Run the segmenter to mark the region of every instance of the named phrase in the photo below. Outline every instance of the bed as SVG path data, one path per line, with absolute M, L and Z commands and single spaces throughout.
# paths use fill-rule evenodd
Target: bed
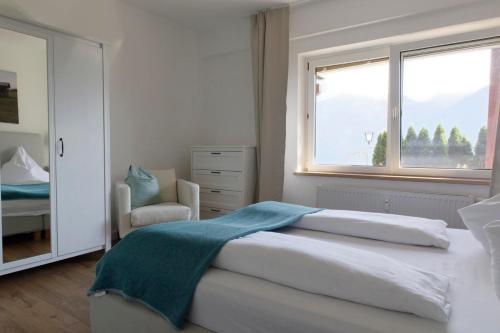
M 490 275 L 489 258 L 479 244 L 467 230 L 448 229 L 451 244 L 448 250 L 418 246 L 405 245 L 294 228 L 287 228 L 279 232 L 312 238 L 372 251 L 403 261 L 420 268 L 448 275 L 451 283 L 450 292 L 452 311 L 450 321 L 446 324 L 408 314 L 381 309 L 297 290 L 261 279 L 214 268 L 209 269 L 198 285 L 184 332 L 337 332 L 347 333 L 354 332 L 438 332 L 461 333 L 469 332 L 498 333 L 500 329 L 500 302 L 495 295 Z M 129 332 L 175 332 L 171 325 L 157 314 L 143 305 L 112 294 L 91 296 L 90 301 L 92 332 L 108 332 L 112 331 Z
M 22 184 L 18 185 L 2 184 L 1 190 L 2 236 L 9 236 L 18 234 L 36 232 L 50 229 L 50 208 L 49 183 L 45 182 L 36 184 Z M 23 147 L 29 154 L 39 165 L 44 165 L 47 161 L 43 158 L 46 154 L 43 142 L 43 138 L 40 134 L 20 132 L 10 132 L 0 131 L 0 164 L 2 165 L 11 159 L 19 147 Z

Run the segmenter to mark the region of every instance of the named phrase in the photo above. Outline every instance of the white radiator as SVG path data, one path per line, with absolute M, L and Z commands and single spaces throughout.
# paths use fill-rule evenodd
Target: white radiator
M 334 187 L 330 185 L 326 186 L 319 186 L 317 190 L 317 206 L 322 208 L 376 212 L 413 216 L 435 219 L 440 219 L 446 221 L 451 228 L 466 228 L 456 210 L 474 203 L 474 199 L 472 196 L 419 193 L 374 189 L 347 187 Z

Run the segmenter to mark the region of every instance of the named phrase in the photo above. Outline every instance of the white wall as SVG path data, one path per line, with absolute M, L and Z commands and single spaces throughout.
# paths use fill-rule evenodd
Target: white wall
M 0 123 L 0 131 L 15 132 L 22 132 L 35 133 L 40 135 L 44 149 L 44 160 L 38 162 L 47 167 L 49 158 L 48 151 L 48 104 L 47 81 L 47 52 L 45 40 L 3 29 L 0 29 L 0 48 L 1 52 L 0 61 L 0 70 L 17 73 L 18 106 L 19 124 L 4 123 Z
M 197 99 L 198 91 L 197 78 L 198 72 L 197 41 L 195 31 L 172 23 L 164 18 L 115 0 L 0 0 L 0 13 L 6 16 L 64 31 L 81 36 L 97 39 L 111 44 L 110 80 L 111 158 L 113 179 L 119 179 L 125 175 L 128 165 L 132 163 L 142 165 L 148 168 L 164 168 L 175 167 L 181 177 L 188 177 L 189 161 L 188 147 L 192 144 L 199 143 L 197 136 L 200 119 Z
M 249 18 L 238 20 L 230 21 L 207 30 L 202 31 L 199 35 L 200 55 L 199 61 L 200 71 L 200 103 L 202 118 L 202 126 L 200 130 L 201 144 L 214 145 L 255 145 L 256 140 L 251 59 L 250 42 L 250 22 Z

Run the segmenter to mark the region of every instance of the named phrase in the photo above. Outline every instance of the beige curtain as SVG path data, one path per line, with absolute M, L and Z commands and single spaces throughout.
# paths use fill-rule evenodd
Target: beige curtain
M 490 197 L 500 193 L 500 116 L 498 119 L 498 124 L 496 132 L 495 146 L 492 170 L 492 177 L 490 187 Z
M 500 119 L 499 115 L 500 111 L 500 50 L 493 48 L 491 58 L 490 82 L 489 101 L 488 124 L 488 132 L 487 136 L 485 161 L 486 167 L 492 167 L 492 176 L 490 188 L 490 197 L 500 193 Z
M 258 166 L 257 189 L 257 201 L 274 200 L 278 201 L 282 199 L 284 171 L 285 138 L 286 132 L 286 103 L 289 48 L 289 10 L 287 6 L 286 8 L 267 10 L 252 17 L 252 60 L 256 117 L 257 139 L 257 162 Z

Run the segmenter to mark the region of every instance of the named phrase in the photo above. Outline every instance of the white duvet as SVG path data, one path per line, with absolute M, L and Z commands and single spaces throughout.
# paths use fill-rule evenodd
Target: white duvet
M 450 312 L 450 306 L 447 293 L 449 285 L 447 277 L 422 270 L 379 254 L 342 245 L 302 237 L 270 232 L 259 232 L 248 236 L 228 242 L 222 249 L 214 262 L 213 266 L 223 269 L 260 278 L 312 293 L 320 294 L 381 308 L 409 313 L 443 322 L 447 322 Z
M 310 214 L 304 215 L 300 220 L 290 227 L 313 230 L 343 235 L 367 238 L 397 243 L 448 248 L 449 246 L 449 240 L 446 231 L 447 224 L 443 221 L 417 217 L 388 214 L 368 212 L 341 210 L 327 210 L 329 209 Z

